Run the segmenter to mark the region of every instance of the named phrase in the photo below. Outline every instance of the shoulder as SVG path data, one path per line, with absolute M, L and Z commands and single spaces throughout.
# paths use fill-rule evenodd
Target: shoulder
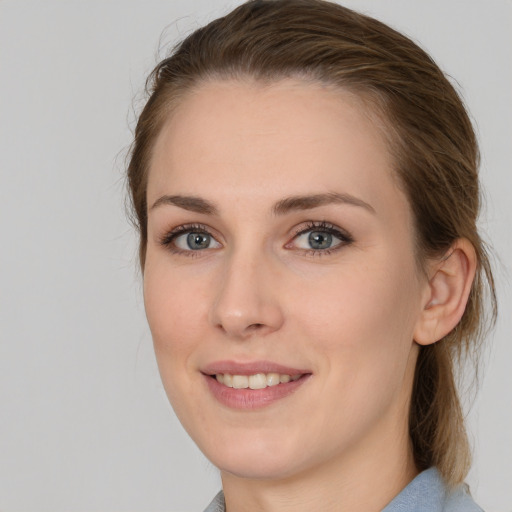
M 382 512 L 483 512 L 481 508 L 474 502 L 469 493 L 466 485 L 461 485 L 452 490 L 448 489 L 438 471 L 434 467 L 420 473 L 398 496 L 397 496 L 384 508 Z
M 452 493 L 448 494 L 443 512 L 483 512 L 483 510 L 476 504 L 472 498 L 469 493 L 466 485 L 462 485 Z

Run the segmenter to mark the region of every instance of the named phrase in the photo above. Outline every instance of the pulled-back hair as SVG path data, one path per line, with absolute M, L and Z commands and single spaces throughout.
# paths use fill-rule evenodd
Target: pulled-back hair
M 128 180 L 135 221 L 140 233 L 140 265 L 144 268 L 147 239 L 147 216 L 146 189 L 153 146 L 162 126 L 182 97 L 194 88 L 211 79 L 239 79 L 250 78 L 268 83 L 292 77 L 330 84 L 355 93 L 384 121 L 385 133 L 398 181 L 408 198 L 414 216 L 418 267 L 423 270 L 428 259 L 442 257 L 457 238 L 468 238 L 477 253 L 477 270 L 464 315 L 455 329 L 435 344 L 420 347 L 412 393 L 409 427 L 415 461 L 419 471 L 436 465 L 449 485 L 455 485 L 463 481 L 469 469 L 471 457 L 455 375 L 467 356 L 477 357 L 482 336 L 495 318 L 496 303 L 493 279 L 489 260 L 476 226 L 480 203 L 478 175 L 479 152 L 471 121 L 457 92 L 432 59 L 414 42 L 381 22 L 333 3 L 320 0 L 250 0 L 228 14 L 195 31 L 179 44 L 167 58 L 157 65 L 147 81 L 149 98 L 138 120 L 128 168 Z M 486 318 L 484 304 L 485 295 L 490 296 L 491 314 Z

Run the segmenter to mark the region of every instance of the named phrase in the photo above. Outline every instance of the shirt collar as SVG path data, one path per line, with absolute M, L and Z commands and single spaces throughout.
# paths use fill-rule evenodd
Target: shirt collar
M 438 470 L 433 467 L 422 472 L 413 479 L 381 512 L 483 512 L 472 500 L 467 490 L 467 486 L 463 484 L 452 491 L 448 490 Z M 225 512 L 225 502 L 223 493 L 220 491 L 204 512 Z

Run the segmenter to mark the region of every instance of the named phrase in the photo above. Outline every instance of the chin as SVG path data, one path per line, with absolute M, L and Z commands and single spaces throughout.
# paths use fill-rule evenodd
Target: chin
M 224 453 L 219 461 L 212 460 L 212 463 L 222 472 L 230 473 L 238 478 L 260 480 L 280 480 L 285 479 L 298 472 L 292 462 L 283 458 L 280 454 L 271 456 L 268 455 L 242 459 L 239 455 L 232 458 L 226 457 Z
M 257 436 L 248 436 L 244 439 L 238 439 L 220 440 L 213 446 L 204 447 L 203 452 L 208 459 L 222 472 L 227 472 L 240 478 L 255 479 L 280 479 L 288 477 L 297 471 L 297 454 L 302 452 L 296 448 L 294 449 L 288 443 L 276 440 L 262 439 Z

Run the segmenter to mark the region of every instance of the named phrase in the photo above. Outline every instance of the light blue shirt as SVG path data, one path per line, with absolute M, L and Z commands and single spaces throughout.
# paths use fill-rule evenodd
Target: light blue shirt
M 441 476 L 435 467 L 422 472 L 413 480 L 384 508 L 381 512 L 483 512 L 481 508 L 475 503 L 469 494 L 467 486 L 464 484 L 451 491 L 448 490 Z M 225 504 L 223 492 L 220 491 L 204 512 L 225 512 Z

